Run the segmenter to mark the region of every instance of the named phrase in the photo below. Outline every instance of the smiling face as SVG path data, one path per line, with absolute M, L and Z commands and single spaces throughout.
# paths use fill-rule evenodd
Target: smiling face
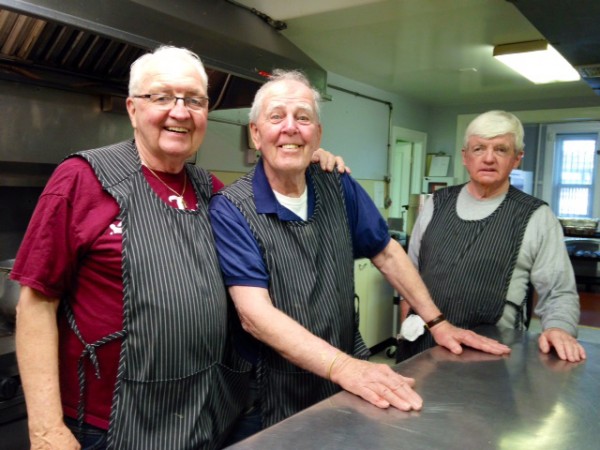
M 474 135 L 469 137 L 467 145 L 462 151 L 463 163 L 469 173 L 472 187 L 483 197 L 491 197 L 507 191 L 510 183 L 509 176 L 512 170 L 518 167 L 523 156 L 523 152 L 517 152 L 515 148 L 514 137 L 510 132 L 502 135 L 487 139 Z
M 271 84 L 265 93 L 262 104 L 262 108 L 256 122 L 250 124 L 252 138 L 257 149 L 261 151 L 267 177 L 275 190 L 285 194 L 282 185 L 293 184 L 303 187 L 305 170 L 309 165 L 313 152 L 320 146 L 321 128 L 316 110 L 315 100 L 311 89 L 303 83 L 293 80 L 281 80 Z
M 151 168 L 168 172 L 178 172 L 183 166 L 184 162 L 198 150 L 205 136 L 208 112 L 207 108 L 200 111 L 189 111 L 179 99 L 172 108 L 165 110 L 160 109 L 147 99 L 127 97 L 127 108 L 133 128 L 137 147 L 141 157 Z M 206 86 L 197 70 L 188 60 L 174 57 L 167 61 L 163 59 L 148 64 L 138 91 L 132 94 L 139 95 L 159 93 L 181 97 L 198 96 L 206 96 Z

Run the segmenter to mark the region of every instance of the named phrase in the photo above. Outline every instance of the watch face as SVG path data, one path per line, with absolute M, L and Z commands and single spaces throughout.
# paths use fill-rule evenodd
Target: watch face
M 415 314 L 410 314 L 402 323 L 400 333 L 400 338 L 412 342 L 425 333 L 425 323 L 421 317 Z

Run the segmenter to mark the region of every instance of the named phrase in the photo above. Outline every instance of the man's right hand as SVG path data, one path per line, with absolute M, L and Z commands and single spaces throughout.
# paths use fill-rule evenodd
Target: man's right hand
M 423 403 L 422 398 L 412 389 L 416 381 L 412 378 L 405 377 L 393 371 L 387 364 L 377 364 L 353 358 L 345 354 L 334 363 L 331 372 L 331 380 L 339 385 L 344 389 L 358 396 L 380 408 L 387 408 L 391 406 L 403 411 L 420 410 Z
M 81 448 L 79 443 L 66 425 L 62 424 L 61 426 L 54 427 L 48 430 L 41 431 L 31 430 L 31 424 L 30 427 L 30 440 L 31 450 L 80 450 Z

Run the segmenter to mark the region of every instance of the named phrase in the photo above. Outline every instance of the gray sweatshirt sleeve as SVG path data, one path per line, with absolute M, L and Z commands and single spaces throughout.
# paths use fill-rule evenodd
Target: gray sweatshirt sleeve
M 433 197 L 431 195 L 425 202 L 421 211 L 418 215 L 409 238 L 409 242 L 408 255 L 416 268 L 418 269 L 418 263 L 421 240 L 425 231 L 431 220 L 433 215 L 434 209 Z
M 558 327 L 576 337 L 580 313 L 579 298 L 572 266 L 564 243 L 562 228 L 558 220 L 549 207 L 544 204 L 533 213 L 527 226 L 507 294 L 507 300 L 519 305 L 524 298 L 530 281 L 537 292 L 538 298 L 535 312 L 540 318 L 543 329 Z M 490 201 L 478 202 L 470 198 L 464 187 L 459 197 L 457 212 L 465 220 L 480 220 L 493 212 L 504 197 L 499 197 Z M 418 216 L 410 238 L 408 255 L 417 268 L 421 239 L 431 220 L 434 210 L 433 198 L 429 198 Z M 514 307 L 507 305 L 497 326 L 514 328 L 516 312 Z
M 580 313 L 580 306 L 573 268 L 564 243 L 562 228 L 558 220 L 547 205 L 543 205 L 532 215 L 526 230 L 523 243 L 519 257 L 525 265 L 530 267 L 530 278 L 539 298 L 534 312 L 540 317 L 543 330 L 554 327 L 563 329 L 572 335 L 576 336 Z

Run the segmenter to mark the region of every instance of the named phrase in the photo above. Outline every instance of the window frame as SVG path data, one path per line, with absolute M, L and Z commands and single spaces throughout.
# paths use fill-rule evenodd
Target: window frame
M 546 140 L 544 155 L 544 164 L 543 197 L 549 204 L 554 213 L 558 216 L 558 191 L 556 188 L 559 183 L 557 179 L 560 170 L 561 160 L 558 138 L 559 135 L 596 135 L 596 143 L 595 168 L 588 214 L 587 216 L 577 216 L 582 218 L 589 217 L 600 217 L 600 176 L 597 175 L 600 168 L 600 158 L 597 151 L 600 147 L 600 122 L 592 121 L 587 122 L 552 124 L 547 125 L 545 134 Z
M 570 132 L 568 133 L 557 133 L 555 136 L 555 169 L 553 175 L 553 182 L 552 199 L 553 209 L 556 215 L 589 218 L 593 217 L 596 186 L 598 179 L 596 175 L 598 167 L 598 162 L 594 160 L 593 165 L 596 170 L 592 170 L 592 179 L 590 184 L 564 183 L 561 180 L 564 172 L 563 159 L 564 161 L 563 149 L 564 143 L 568 141 L 573 141 L 594 140 L 596 149 L 597 149 L 599 144 L 598 140 L 599 136 L 598 133 L 576 132 Z M 588 201 L 587 210 L 584 215 L 572 214 L 560 214 L 560 196 L 562 189 L 583 189 L 587 191 Z

